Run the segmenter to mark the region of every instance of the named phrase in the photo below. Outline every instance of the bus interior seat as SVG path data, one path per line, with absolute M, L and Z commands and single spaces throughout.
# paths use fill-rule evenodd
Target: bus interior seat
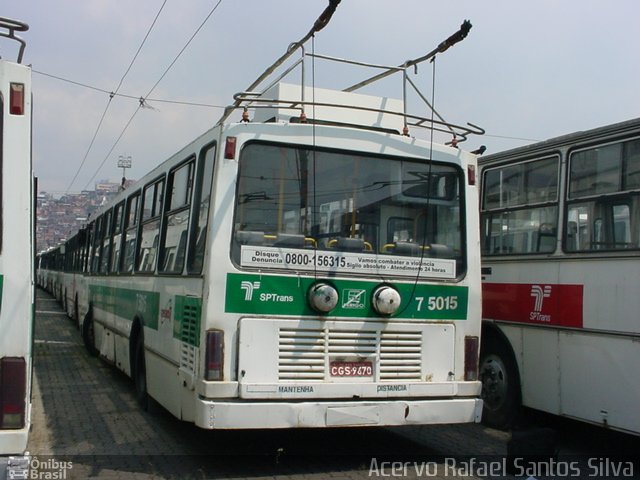
M 290 234 L 278 233 L 272 244 L 272 245 L 276 247 L 283 247 L 304 248 L 305 244 L 305 236 L 301 234 Z
M 366 243 L 364 239 L 358 238 L 342 237 L 338 237 L 330 241 L 328 245 L 332 248 L 337 250 L 351 252 L 362 252 L 366 250 Z
M 433 243 L 426 246 L 425 250 L 425 257 L 436 258 L 452 259 L 456 257 L 454 250 L 450 247 L 446 245 L 442 244 L 437 244 Z
M 454 250 L 449 246 L 442 244 L 429 244 L 423 245 L 413 242 L 398 241 L 390 245 L 392 254 L 407 256 L 423 256 L 426 258 L 440 258 L 451 259 L 456 257 Z
M 420 246 L 416 243 L 412 242 L 398 241 L 393 244 L 392 252 L 397 255 L 414 256 L 421 256 L 421 250 Z
M 237 231 L 235 237 L 238 244 L 243 245 L 265 245 L 265 235 L 263 231 L 248 231 Z
M 556 241 L 556 228 L 552 224 L 546 223 L 542 223 L 538 229 L 537 242 L 537 247 L 536 252 L 551 252 L 555 251 Z

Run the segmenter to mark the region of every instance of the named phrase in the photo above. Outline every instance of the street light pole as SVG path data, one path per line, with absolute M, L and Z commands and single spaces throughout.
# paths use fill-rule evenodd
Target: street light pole
M 122 168 L 123 172 L 122 176 L 121 189 L 122 190 L 124 190 L 125 186 L 125 171 L 127 168 L 131 168 L 132 160 L 132 159 L 131 155 L 120 155 L 118 159 L 118 163 L 117 164 L 118 168 Z

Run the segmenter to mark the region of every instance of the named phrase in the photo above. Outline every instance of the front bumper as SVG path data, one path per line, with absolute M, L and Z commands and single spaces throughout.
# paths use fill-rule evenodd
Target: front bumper
M 392 399 L 365 401 L 341 401 L 319 402 L 307 401 L 293 402 L 218 401 L 199 398 L 197 402 L 195 424 L 202 428 L 210 429 L 312 428 L 364 426 L 388 426 L 463 423 L 480 423 L 482 408 L 482 400 L 474 398 L 411 400 Z

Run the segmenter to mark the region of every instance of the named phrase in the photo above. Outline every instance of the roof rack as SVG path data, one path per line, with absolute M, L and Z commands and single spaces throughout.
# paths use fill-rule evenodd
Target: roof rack
M 303 100 L 293 97 L 267 97 L 271 90 L 264 92 L 239 92 L 234 95 L 235 104 L 233 110 L 239 108 L 246 109 L 250 108 L 256 110 L 261 109 L 276 110 L 281 109 L 285 111 L 298 110 L 299 114 L 295 116 L 291 115 L 289 120 L 293 123 L 308 123 L 340 125 L 392 132 L 408 136 L 408 127 L 422 128 L 452 135 L 453 139 L 445 144 L 453 145 L 466 140 L 468 136 L 473 134 L 480 135 L 484 134 L 484 129 L 468 122 L 466 126 L 458 125 L 442 120 L 415 115 L 407 112 L 402 109 L 394 110 L 372 106 L 360 105 L 356 103 L 344 103 L 340 102 Z M 320 116 L 316 118 L 308 118 L 305 112 L 306 106 L 337 110 L 362 112 L 372 112 L 385 117 L 395 117 L 401 119 L 403 129 L 384 127 L 373 124 L 365 124 L 342 122 Z M 243 115 L 243 121 L 248 121 L 247 115 Z M 275 120 L 278 117 L 272 116 L 271 121 Z
M 17 41 L 20 45 L 20 46 L 17 58 L 17 63 L 22 63 L 23 54 L 26 47 L 26 42 L 15 34 L 15 32 L 23 32 L 28 30 L 29 26 L 25 23 L 15 20 L 3 17 L 0 17 L 0 36 L 8 38 Z
M 458 143 L 466 140 L 470 134 L 483 135 L 485 130 L 469 122 L 464 126 L 447 122 L 432 106 L 408 75 L 409 69 L 445 51 L 466 37 L 471 27 L 470 21 L 464 21 L 459 30 L 438 45 L 434 50 L 419 58 L 407 61 L 397 66 L 388 66 L 362 62 L 306 52 L 304 45 L 313 35 L 327 24 L 341 0 L 330 0 L 330 4 L 315 23 L 312 29 L 301 40 L 290 45 L 286 53 L 275 62 L 244 91 L 234 94 L 234 103 L 226 108 L 217 125 L 224 123 L 235 110 L 243 109 L 242 121 L 249 121 L 248 109 L 282 109 L 299 111 L 298 119 L 291 117 L 291 121 L 340 124 L 323 118 L 308 119 L 304 108 L 308 106 L 364 112 L 372 112 L 401 119 L 401 131 L 403 135 L 409 135 L 409 127 L 423 128 L 451 135 L 452 139 L 447 144 L 454 146 Z M 400 74 L 403 78 L 402 100 L 396 110 L 373 106 L 369 104 L 347 103 L 349 99 L 343 95 L 337 96 L 341 101 L 310 101 L 305 98 L 305 92 L 311 87 L 305 86 L 305 62 L 307 58 L 323 60 L 382 70 L 382 72 L 341 90 L 346 95 L 394 74 Z M 301 71 L 299 96 L 271 97 L 273 87 L 299 67 Z M 410 114 L 407 110 L 407 94 L 410 87 L 428 107 L 429 116 Z M 282 65 L 299 49 L 302 55 L 276 77 L 273 73 Z M 266 86 L 258 88 L 269 79 L 271 80 Z

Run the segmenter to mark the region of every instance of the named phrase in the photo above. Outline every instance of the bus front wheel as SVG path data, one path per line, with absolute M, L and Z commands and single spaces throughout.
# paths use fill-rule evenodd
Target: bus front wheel
M 517 367 L 510 349 L 502 342 L 489 337 L 483 343 L 480 356 L 480 378 L 482 382 L 482 389 L 483 409 L 482 420 L 485 425 L 500 429 L 506 429 L 512 427 L 520 408 L 520 391 Z

